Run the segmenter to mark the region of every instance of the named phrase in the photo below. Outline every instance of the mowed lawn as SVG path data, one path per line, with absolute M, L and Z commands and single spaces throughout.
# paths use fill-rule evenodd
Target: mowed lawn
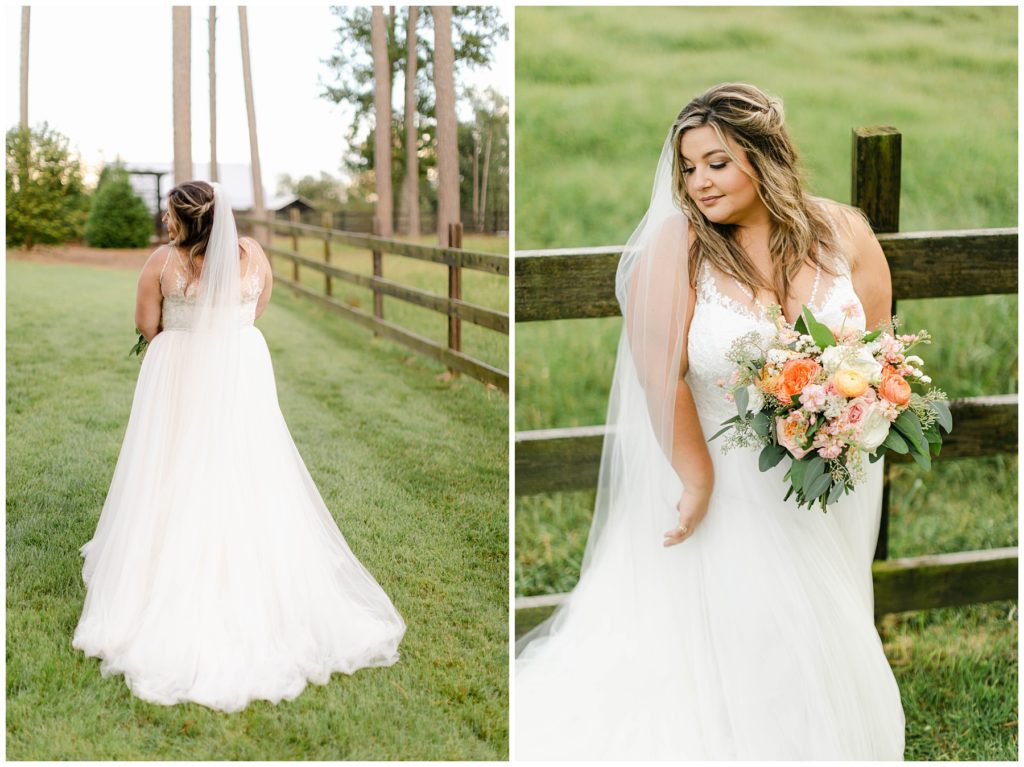
M 789 132 L 800 150 L 810 192 L 849 202 L 851 129 L 887 123 L 902 131 L 901 230 L 910 231 L 1017 226 L 1017 8 L 750 7 L 560 8 L 517 9 L 516 92 L 516 249 L 580 247 L 624 243 L 647 207 L 655 164 L 670 123 L 689 99 L 720 81 L 749 81 L 783 98 Z M 907 759 L 1017 759 L 1018 619 L 1016 601 L 887 616 L 879 627 L 902 692 L 907 718 Z M 890 557 L 1017 545 L 1017 455 L 981 459 L 938 461 L 931 473 L 904 464 L 894 468 L 891 500 Z M 520 323 L 516 328 L 516 429 L 528 430 L 604 423 L 620 319 Z M 920 352 L 934 381 L 952 397 L 1017 393 L 1017 296 L 986 296 L 899 302 L 898 311 L 907 332 L 927 327 L 937 340 Z M 516 503 L 516 594 L 567 592 L 576 583 L 590 522 L 594 494 L 585 492 L 521 498 Z
M 84 595 L 78 549 L 94 531 L 126 427 L 139 363 L 125 356 L 133 343 L 134 271 L 7 261 L 7 758 L 17 760 L 334 760 L 500 760 L 507 757 L 508 635 L 507 396 L 467 378 L 444 382 L 442 369 L 279 288 L 259 325 L 271 349 L 282 409 L 301 455 L 354 552 L 379 581 L 409 625 L 397 665 L 333 676 L 326 686 L 311 686 L 291 703 L 256 702 L 239 714 L 222 714 L 194 704 L 162 707 L 133 698 L 120 677 L 101 678 L 98 663 L 70 647 Z

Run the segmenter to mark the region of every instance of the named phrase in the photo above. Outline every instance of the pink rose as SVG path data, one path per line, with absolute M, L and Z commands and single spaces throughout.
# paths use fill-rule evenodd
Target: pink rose
M 787 418 L 777 417 L 776 422 L 779 443 L 785 448 L 798 460 L 802 459 L 809 451 L 801 447 L 806 435 L 806 424 L 799 420 L 795 419 L 791 416 Z

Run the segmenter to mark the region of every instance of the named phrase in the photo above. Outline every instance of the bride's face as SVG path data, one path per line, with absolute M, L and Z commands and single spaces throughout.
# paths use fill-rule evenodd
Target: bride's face
M 178 224 L 175 216 L 168 210 L 163 214 L 162 219 L 168 230 L 168 235 L 171 240 L 174 240 L 178 234 Z
M 754 169 L 749 164 L 746 153 L 727 133 L 723 134 L 733 157 L 739 158 L 740 164 L 732 159 L 713 128 L 706 125 L 688 130 L 680 138 L 680 148 L 686 191 L 695 205 L 710 221 L 720 224 L 740 224 L 765 215 L 767 211 L 757 192 Z

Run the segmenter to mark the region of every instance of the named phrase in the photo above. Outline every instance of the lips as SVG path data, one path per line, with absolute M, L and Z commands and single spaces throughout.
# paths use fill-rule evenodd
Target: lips
M 711 203 L 721 198 L 723 195 L 718 195 L 716 196 L 712 196 L 704 197 L 700 198 L 702 203 L 706 205 Z

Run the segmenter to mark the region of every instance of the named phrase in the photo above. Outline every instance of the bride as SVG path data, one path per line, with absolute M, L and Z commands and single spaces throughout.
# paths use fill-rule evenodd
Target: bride
M 82 547 L 87 596 L 73 639 L 74 647 L 100 659 L 102 675 L 120 674 L 137 697 L 165 706 L 189 700 L 222 711 L 239 711 L 255 698 L 278 702 L 296 697 L 309 681 L 325 685 L 332 673 L 393 664 L 406 626 L 385 593 L 351 551 L 322 500 L 292 440 L 280 410 L 267 345 L 253 323 L 267 305 L 273 283 L 269 262 L 254 239 L 239 240 L 227 195 L 220 185 L 194 181 L 178 185 L 167 195 L 170 244 L 155 251 L 143 269 L 138 286 L 136 322 L 150 344 L 142 364 L 123 445 L 94 537 Z
M 866 464 L 867 482 L 823 513 L 783 501 L 785 462 L 762 474 L 753 448 L 722 451 L 721 441 L 706 442 L 735 411 L 718 384 L 734 369 L 727 355 L 733 339 L 753 331 L 767 335 L 774 329 L 767 307 L 776 303 L 790 322 L 806 304 L 818 319 L 833 326 L 875 327 L 889 320 L 891 289 L 886 260 L 866 220 L 853 208 L 804 194 L 780 101 L 748 84 L 722 84 L 687 103 L 670 130 L 657 170 L 650 209 L 624 250 L 615 282 L 624 320 L 613 382 L 594 519 L 578 585 L 562 608 L 520 642 L 516 668 L 515 759 L 890 760 L 903 758 L 904 722 L 900 694 L 873 622 L 871 563 L 880 520 L 882 463 Z

